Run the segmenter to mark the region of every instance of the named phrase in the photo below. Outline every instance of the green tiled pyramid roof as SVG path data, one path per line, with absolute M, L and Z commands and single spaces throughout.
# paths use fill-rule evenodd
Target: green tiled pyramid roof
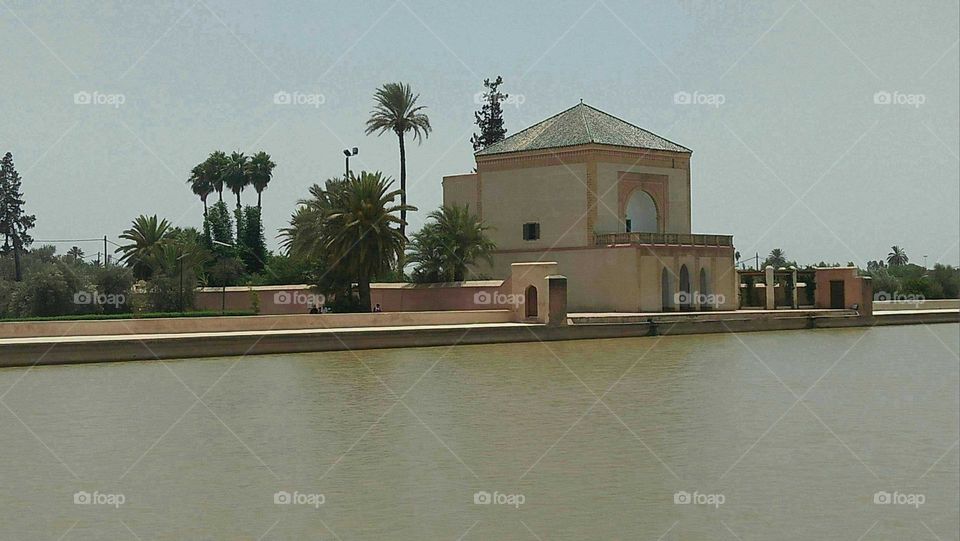
M 479 151 L 475 155 L 480 156 L 590 144 L 598 144 L 686 153 L 691 153 L 691 150 L 581 102 L 575 106 L 510 136 Z

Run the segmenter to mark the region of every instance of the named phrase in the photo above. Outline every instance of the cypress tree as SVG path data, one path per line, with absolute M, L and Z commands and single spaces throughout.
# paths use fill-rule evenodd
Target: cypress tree
M 6 254 L 12 251 L 14 255 L 15 265 L 15 281 L 22 281 L 21 252 L 32 244 L 33 240 L 28 231 L 35 226 L 35 215 L 24 215 L 23 208 L 25 204 L 22 191 L 22 181 L 14 165 L 12 154 L 8 151 L 0 162 L 0 232 L 4 237 L 4 243 L 1 252 Z

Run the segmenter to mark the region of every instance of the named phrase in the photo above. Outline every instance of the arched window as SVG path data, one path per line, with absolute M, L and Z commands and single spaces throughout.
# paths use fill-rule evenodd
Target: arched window
M 630 232 L 650 232 L 654 233 L 659 232 L 658 221 L 658 209 L 652 197 L 645 191 L 637 189 L 630 196 L 625 209 L 625 231 Z
M 706 268 L 701 268 L 699 275 L 699 290 L 698 301 L 701 310 L 708 310 L 716 307 L 710 304 L 713 300 L 710 294 L 707 271 Z
M 538 298 L 536 286 L 530 285 L 526 289 L 524 301 L 525 305 L 525 316 L 528 318 L 534 318 L 538 317 Z
M 679 279 L 680 281 L 679 302 L 681 310 L 690 310 L 692 305 L 692 295 L 689 272 L 686 265 L 681 265 Z
M 673 275 L 668 268 L 664 267 L 661 273 L 661 307 L 662 311 L 672 311 L 674 307 Z

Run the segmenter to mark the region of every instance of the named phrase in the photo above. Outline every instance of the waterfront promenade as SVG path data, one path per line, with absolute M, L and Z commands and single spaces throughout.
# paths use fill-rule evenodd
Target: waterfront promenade
M 0 340 L 0 367 L 100 362 L 256 355 L 265 354 L 478 344 L 719 333 L 733 333 L 800 329 L 946 323 L 960 322 L 960 310 L 948 308 L 925 310 L 883 310 L 874 312 L 873 317 L 862 317 L 854 310 L 756 310 L 661 313 L 569 313 L 566 325 L 547 325 L 508 321 L 508 317 L 499 311 L 255 316 L 243 316 L 157 320 L 81 322 L 57 322 L 56 333 L 38 334 L 38 323 L 31 323 L 29 336 L 17 336 L 8 328 Z

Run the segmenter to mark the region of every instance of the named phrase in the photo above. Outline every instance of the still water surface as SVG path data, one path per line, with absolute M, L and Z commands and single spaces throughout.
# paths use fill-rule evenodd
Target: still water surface
M 958 539 L 958 384 L 959 325 L 874 328 L 453 347 L 9 369 L 0 370 L 0 539 L 665 539 Z M 282 490 L 301 503 L 277 504 L 274 497 Z M 103 504 L 74 504 L 78 491 Z M 877 504 L 887 492 L 896 503 Z

